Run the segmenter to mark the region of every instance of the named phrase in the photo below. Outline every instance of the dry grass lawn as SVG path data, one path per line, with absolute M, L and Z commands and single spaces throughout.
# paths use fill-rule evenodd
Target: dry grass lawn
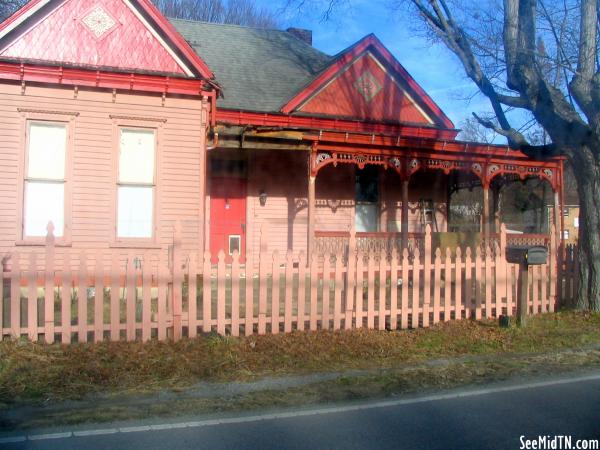
M 166 389 L 176 390 L 189 388 L 199 381 L 245 381 L 267 376 L 375 368 L 401 367 L 402 363 L 414 364 L 424 360 L 462 356 L 545 352 L 600 344 L 600 314 L 563 312 L 534 317 L 524 329 L 498 327 L 496 322 L 455 321 L 426 329 L 381 332 L 368 330 L 299 332 L 284 335 L 256 336 L 245 338 L 222 337 L 211 335 L 175 342 L 77 344 L 68 346 L 31 343 L 25 340 L 0 342 L 0 408 L 24 404 L 82 398 L 90 394 L 135 394 L 150 393 Z

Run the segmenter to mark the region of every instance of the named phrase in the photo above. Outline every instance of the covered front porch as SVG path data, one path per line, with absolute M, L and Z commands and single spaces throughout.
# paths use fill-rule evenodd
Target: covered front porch
M 507 245 L 549 245 L 550 230 L 555 228 L 557 241 L 562 237 L 562 160 L 535 161 L 505 147 L 456 142 L 451 143 L 430 141 L 432 148 L 400 149 L 341 147 L 319 142 L 313 145 L 309 158 L 307 250 L 309 254 L 346 252 L 351 233 L 355 233 L 357 249 L 364 251 L 384 252 L 390 256 L 395 249 L 400 253 L 406 248 L 411 256 L 415 248 L 422 248 L 426 227 L 431 227 L 434 248 L 458 247 L 485 250 L 498 241 L 501 224 L 506 226 Z

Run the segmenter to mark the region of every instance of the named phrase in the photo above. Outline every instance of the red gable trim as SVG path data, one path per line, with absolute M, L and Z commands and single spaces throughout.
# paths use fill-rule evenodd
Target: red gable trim
M 214 79 L 214 75 L 210 69 L 185 40 L 176 30 L 173 26 L 157 8 L 148 0 L 137 0 L 137 2 L 142 9 L 147 13 L 166 35 L 169 39 L 183 55 L 189 61 L 202 77 L 208 80 Z
M 13 80 L 23 82 L 29 82 L 48 83 L 67 86 L 90 87 L 108 89 L 115 89 L 131 91 L 153 92 L 167 94 L 197 95 L 201 94 L 211 96 L 209 92 L 204 91 L 205 81 L 197 79 L 181 78 L 172 78 L 165 76 L 130 74 L 76 69 L 57 66 L 42 66 L 0 62 L 0 80 Z
M 347 49 L 341 52 L 334 62 L 327 69 L 287 103 L 283 107 L 281 111 L 286 114 L 290 114 L 313 95 L 324 85 L 329 81 L 341 70 L 370 47 L 373 47 L 409 87 L 426 106 L 431 111 L 432 115 L 448 129 L 454 129 L 454 124 L 435 103 L 427 93 L 425 92 L 396 59 L 377 38 L 374 34 L 369 34 Z
M 180 64 L 193 68 L 196 75 L 205 79 L 218 89 L 218 85 L 211 80 L 215 77 L 208 67 L 167 20 L 149 0 L 122 0 L 125 5 L 137 14 L 143 25 L 153 33 L 167 50 L 176 55 L 175 59 L 181 59 Z M 53 0 L 33 0 L 0 25 L 0 38 L 6 35 L 24 24 L 27 19 L 45 5 L 53 3 L 52 12 L 65 3 Z M 28 28 L 32 29 L 32 24 L 28 24 Z M 37 20 L 44 20 L 47 15 Z

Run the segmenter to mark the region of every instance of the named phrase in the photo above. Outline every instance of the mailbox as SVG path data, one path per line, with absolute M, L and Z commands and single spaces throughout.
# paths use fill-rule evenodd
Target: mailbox
M 544 246 L 510 246 L 506 248 L 506 258 L 508 262 L 513 263 L 531 265 L 539 265 L 547 263 L 548 255 L 548 249 Z

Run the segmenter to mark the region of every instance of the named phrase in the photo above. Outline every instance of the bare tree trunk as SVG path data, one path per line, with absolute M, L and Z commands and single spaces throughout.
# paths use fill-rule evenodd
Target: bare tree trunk
M 578 309 L 600 311 L 600 158 L 595 156 L 590 149 L 585 147 L 576 153 L 572 161 L 575 172 L 580 180 L 588 180 L 577 184 L 580 201 L 579 256 L 579 288 L 575 306 Z

